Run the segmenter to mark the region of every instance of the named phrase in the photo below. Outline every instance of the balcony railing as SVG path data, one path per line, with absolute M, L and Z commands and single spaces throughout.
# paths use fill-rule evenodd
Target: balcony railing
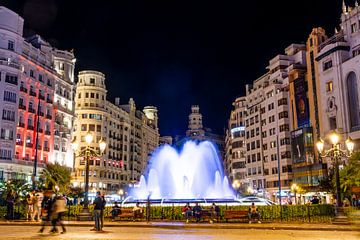
M 29 125 L 28 124 L 27 129 L 32 130 L 34 130 L 34 126 Z
M 26 110 L 26 106 L 21 104 L 19 104 L 19 109 Z
M 47 130 L 45 131 L 45 135 L 51 135 L 51 132 Z
M 30 90 L 30 93 L 28 93 L 32 96 L 36 97 L 36 95 L 37 97 L 36 92 Z
M 29 107 L 28 112 L 33 113 L 37 112 L 34 110 L 36 109 L 31 108 L 30 109 Z
M 23 145 L 23 142 L 21 141 L 16 141 L 16 145 Z
M 28 90 L 24 87 L 22 86 L 20 86 L 20 91 L 27 93 Z
M 26 147 L 32 148 L 33 146 L 33 144 L 31 143 L 26 143 Z
M 51 120 L 52 118 L 52 116 L 48 114 L 47 113 L 46 118 Z
M 49 147 L 44 147 L 44 149 L 43 150 L 47 152 L 49 152 Z
M 54 102 L 50 99 L 48 98 L 47 97 L 46 102 L 52 104 Z
M 39 134 L 40 133 L 43 133 L 43 129 L 38 129 Z
M 39 115 L 43 117 L 44 116 L 44 112 L 39 112 Z
M 21 122 L 20 123 L 19 121 L 18 126 L 24 128 L 25 126 L 25 124 Z
M 59 148 L 58 146 L 54 146 L 54 150 L 57 150 L 58 152 Z
M 40 94 L 39 95 L 39 99 L 44 100 L 45 100 L 45 96 Z

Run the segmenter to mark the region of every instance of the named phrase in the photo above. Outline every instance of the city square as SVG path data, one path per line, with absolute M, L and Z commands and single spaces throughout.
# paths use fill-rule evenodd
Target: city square
M 7 239 L 312 239 L 360 239 L 360 63 L 360 7 L 357 1 L 322 1 L 285 4 L 258 0 L 249 2 L 182 2 L 123 1 L 102 3 L 89 1 L 47 0 L 6 1 L 0 4 L 0 211 L 0 235 Z

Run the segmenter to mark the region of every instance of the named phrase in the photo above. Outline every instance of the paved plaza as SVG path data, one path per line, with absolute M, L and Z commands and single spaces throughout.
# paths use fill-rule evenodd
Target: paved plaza
M 39 226 L 31 225 L 0 225 L 1 239 L 15 240 L 26 239 L 65 239 L 69 240 L 86 239 L 124 239 L 128 240 L 161 239 L 182 240 L 201 239 L 218 239 L 225 240 L 240 239 L 249 240 L 272 239 L 276 240 L 281 239 L 300 240 L 304 239 L 321 240 L 343 239 L 344 240 L 360 240 L 360 231 L 341 231 L 301 230 L 281 230 L 259 229 L 233 229 L 211 228 L 181 228 L 145 227 L 105 227 L 103 233 L 98 233 L 89 231 L 90 227 L 86 226 L 68 226 L 66 234 L 48 234 L 49 227 L 44 234 L 38 234 Z

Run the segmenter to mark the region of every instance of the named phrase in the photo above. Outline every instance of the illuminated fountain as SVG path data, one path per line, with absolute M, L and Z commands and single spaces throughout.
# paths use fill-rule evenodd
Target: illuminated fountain
M 130 196 L 135 199 L 147 199 L 150 195 L 150 199 L 186 200 L 187 199 L 234 199 L 235 195 L 233 190 L 229 184 L 228 180 L 224 173 L 222 162 L 218 155 L 216 148 L 211 142 L 207 141 L 197 143 L 193 141 L 186 141 L 180 154 L 176 149 L 168 145 L 162 146 L 155 151 L 151 159 L 145 176 L 141 176 L 139 184 L 131 190 Z

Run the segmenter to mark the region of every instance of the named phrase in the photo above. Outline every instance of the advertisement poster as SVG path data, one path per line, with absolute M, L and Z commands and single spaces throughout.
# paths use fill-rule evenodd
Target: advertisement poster
M 298 78 L 298 79 L 294 81 L 294 88 L 295 94 L 296 108 L 297 120 L 298 128 L 305 126 L 309 124 L 309 109 L 307 96 L 306 91 L 307 93 L 307 84 L 304 78 Z

